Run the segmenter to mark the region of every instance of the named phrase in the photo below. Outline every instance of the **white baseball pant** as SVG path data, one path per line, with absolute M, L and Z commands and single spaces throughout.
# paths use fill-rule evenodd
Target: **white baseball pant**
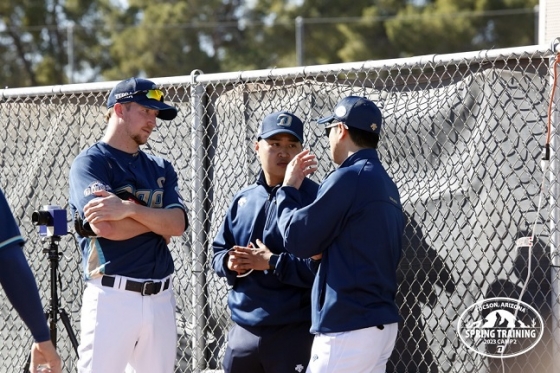
M 395 345 L 398 331 L 398 323 L 384 325 L 382 330 L 375 326 L 367 328 L 344 332 L 321 334 L 315 335 L 312 347 L 310 362 L 305 373 L 384 373 L 387 362 L 391 355 Z
M 81 315 L 81 339 L 78 351 L 78 373 L 154 373 L 173 373 L 175 364 L 177 335 L 175 315 L 175 300 L 171 284 L 168 289 L 157 294 L 144 296 L 139 293 L 127 290 L 122 286 L 109 287 L 101 285 L 101 278 L 88 281 L 83 296 Z M 126 277 L 114 276 L 117 284 L 125 284 Z M 136 281 L 145 281 L 140 279 L 132 279 Z

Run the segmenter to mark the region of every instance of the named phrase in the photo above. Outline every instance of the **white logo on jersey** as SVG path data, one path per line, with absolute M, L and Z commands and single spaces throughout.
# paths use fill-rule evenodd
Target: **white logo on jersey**
M 165 181 L 165 177 L 161 177 L 157 179 L 157 183 L 160 188 L 163 188 Z
M 84 191 L 84 196 L 88 196 L 96 192 L 101 191 L 111 191 L 111 187 L 100 182 L 96 180 L 88 185 L 88 186 Z
M 239 199 L 238 204 L 239 207 L 243 207 L 247 202 L 247 199 L 244 197 L 243 197 Z

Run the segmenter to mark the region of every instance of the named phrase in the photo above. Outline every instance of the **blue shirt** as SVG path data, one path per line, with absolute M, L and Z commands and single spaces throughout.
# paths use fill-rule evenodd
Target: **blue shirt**
M 353 154 L 322 182 L 314 202 L 305 207 L 300 191 L 292 187 L 283 187 L 277 192 L 279 225 L 286 250 L 300 257 L 309 257 L 323 252 L 321 264 L 313 286 L 312 299 L 312 332 L 326 333 L 347 331 L 396 322 L 400 320 L 395 298 L 397 290 L 397 266 L 401 256 L 404 225 L 404 216 L 397 187 L 383 168 L 375 149 L 364 149 Z
M 171 164 L 163 159 L 140 151 L 134 154 L 124 152 L 100 142 L 79 154 L 72 163 L 70 174 L 70 206 L 73 217 L 76 212 L 84 219 L 83 209 L 86 204 L 95 197 L 94 191 L 102 189 L 116 194 L 122 191 L 128 191 L 152 208 L 178 208 L 186 210 L 178 189 L 178 178 Z M 89 279 L 105 275 L 120 275 L 134 278 L 149 279 L 162 279 L 174 272 L 173 260 L 164 238 L 156 233 L 148 232 L 126 240 L 115 241 L 99 237 L 80 237 L 79 241 L 83 256 L 84 279 Z
M 228 295 L 228 302 L 233 321 L 242 326 L 260 326 L 283 325 L 310 320 L 311 289 L 318 264 L 308 259 L 301 259 L 286 251 L 283 245 L 283 240 L 276 223 L 276 193 L 279 187 L 268 187 L 262 171 L 257 182 L 243 189 L 235 195 L 213 244 L 214 254 L 212 260 L 213 267 L 218 276 L 226 278 L 231 288 Z M 237 278 L 237 273 L 227 268 L 228 252 L 235 245 L 246 246 L 251 242 L 255 244 L 259 238 L 273 253 L 280 255 L 274 270 L 254 271 L 246 277 Z M 303 203 L 310 203 L 316 195 L 319 185 L 309 179 L 305 179 L 300 189 Z

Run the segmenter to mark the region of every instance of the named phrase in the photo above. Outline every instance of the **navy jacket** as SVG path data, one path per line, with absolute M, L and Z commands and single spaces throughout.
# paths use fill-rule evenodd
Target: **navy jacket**
M 286 250 L 300 257 L 309 257 L 323 252 L 322 259 L 312 291 L 312 333 L 327 333 L 347 331 L 400 321 L 395 299 L 397 288 L 396 269 L 401 256 L 404 225 L 404 216 L 397 188 L 381 164 L 375 149 L 364 149 L 347 158 L 339 168 L 328 176 L 321 184 L 315 201 L 305 208 L 300 191 L 292 187 L 283 187 L 277 192 L 279 223 Z
M 231 288 L 228 295 L 228 303 L 233 321 L 242 326 L 273 326 L 309 321 L 311 317 L 311 289 L 318 264 L 308 259 L 301 259 L 287 252 L 282 245 L 283 240 L 277 226 L 276 197 L 278 186 L 272 188 L 267 185 L 262 171 L 257 182 L 245 188 L 235 195 L 222 225 L 213 243 L 213 268 L 220 277 L 225 277 Z M 257 238 L 261 240 L 272 252 L 279 255 L 279 259 L 274 270 L 254 271 L 246 277 L 236 278 L 237 273 L 227 268 L 228 251 L 235 245 L 246 246 L 251 242 L 256 245 Z M 305 204 L 312 202 L 317 194 L 318 184 L 305 178 L 300 190 L 301 202 Z

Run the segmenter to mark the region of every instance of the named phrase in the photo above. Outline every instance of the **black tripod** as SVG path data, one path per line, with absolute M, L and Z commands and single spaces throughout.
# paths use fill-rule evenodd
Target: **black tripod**
M 68 314 L 63 308 L 59 306 L 59 301 L 57 288 L 58 272 L 58 265 L 60 258 L 62 255 L 58 250 L 59 244 L 61 237 L 55 235 L 50 237 L 50 244 L 48 248 L 43 249 L 43 252 L 48 254 L 50 265 L 50 288 L 51 293 L 50 304 L 45 314 L 46 317 L 49 322 L 51 340 L 56 349 L 57 337 L 57 325 L 58 317 L 59 315 L 65 327 L 77 356 L 78 354 L 78 342 L 75 334 L 72 328 Z M 29 371 L 30 360 L 31 356 L 29 355 L 23 372 L 28 373 Z

